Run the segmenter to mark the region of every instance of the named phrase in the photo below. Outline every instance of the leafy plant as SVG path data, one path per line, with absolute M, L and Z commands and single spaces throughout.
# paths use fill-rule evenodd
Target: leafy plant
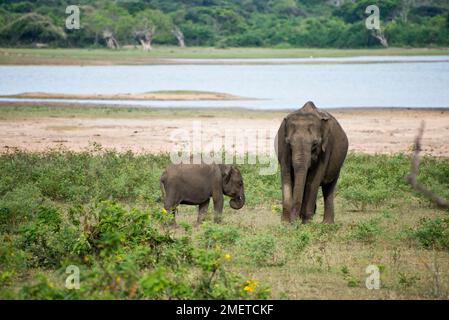
M 259 266 L 263 266 L 273 264 L 275 261 L 275 253 L 276 245 L 275 238 L 270 235 L 263 235 L 256 235 L 250 238 L 244 239 L 241 243 L 243 252 L 243 256 L 251 262 Z
M 430 249 L 432 248 L 444 250 L 449 250 L 449 215 L 432 220 L 426 219 L 422 219 L 419 224 L 417 228 L 411 232 L 410 236 L 415 239 L 424 247 Z

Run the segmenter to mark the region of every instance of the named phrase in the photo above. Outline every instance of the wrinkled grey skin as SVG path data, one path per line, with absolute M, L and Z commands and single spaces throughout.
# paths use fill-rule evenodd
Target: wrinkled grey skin
M 220 222 L 223 209 L 223 195 L 231 196 L 230 205 L 232 208 L 237 210 L 242 208 L 245 203 L 245 198 L 243 180 L 240 171 L 236 168 L 230 165 L 204 164 L 179 164 L 168 167 L 162 175 L 160 180 L 162 193 L 164 197 L 164 208 L 176 215 L 178 204 L 199 205 L 197 223 L 201 223 L 207 211 L 211 196 L 214 204 L 214 222 Z
M 283 205 L 282 221 L 292 222 L 299 218 L 305 223 L 312 219 L 316 209 L 316 201 L 319 188 L 321 185 L 324 199 L 324 216 L 323 223 L 334 223 L 334 192 L 341 168 L 345 159 L 348 148 L 348 140 L 345 133 L 335 118 L 328 113 L 317 109 L 313 102 L 307 102 L 302 108 L 285 117 L 278 131 L 275 142 L 275 147 L 281 170 Z

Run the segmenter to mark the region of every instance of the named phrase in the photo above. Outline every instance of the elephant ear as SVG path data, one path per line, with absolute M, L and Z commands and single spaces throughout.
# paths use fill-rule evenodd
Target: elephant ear
M 233 169 L 232 166 L 228 165 L 224 165 L 222 168 L 222 175 L 223 181 L 226 185 L 228 183 L 231 177 Z
M 280 146 L 284 145 L 286 142 L 287 144 L 290 142 L 286 134 L 286 126 L 287 118 L 285 117 L 282 122 L 279 129 L 278 130 L 275 140 L 275 150 L 277 154 L 280 149 Z
M 318 113 L 320 117 L 322 126 L 321 127 L 322 140 L 321 147 L 323 153 L 326 151 L 329 139 L 329 134 L 330 128 L 329 130 L 330 124 L 330 117 L 326 112 L 318 111 Z

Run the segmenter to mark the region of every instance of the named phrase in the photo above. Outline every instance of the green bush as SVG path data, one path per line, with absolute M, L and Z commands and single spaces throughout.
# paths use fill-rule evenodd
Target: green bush
M 348 203 L 352 205 L 358 210 L 365 211 L 367 206 L 372 206 L 377 207 L 388 200 L 396 199 L 400 199 L 401 197 L 408 188 L 405 182 L 404 178 L 409 169 L 409 159 L 402 155 L 391 156 L 381 155 L 374 157 L 367 155 L 360 155 L 350 154 L 344 166 L 338 186 L 338 195 L 341 195 Z
M 357 224 L 353 227 L 352 233 L 352 237 L 363 242 L 372 242 L 381 234 L 380 221 L 378 218 L 373 218 L 367 221 L 363 221 Z
M 234 244 L 240 237 L 240 232 L 236 227 L 209 223 L 205 222 L 202 226 L 202 231 L 199 237 L 199 240 L 202 246 L 209 248 L 218 246 Z
M 13 189 L 4 193 L 0 199 L 0 231 L 5 232 L 13 231 L 16 227 L 32 218 L 35 215 L 39 205 L 44 199 L 39 189 L 34 184 L 28 183 L 23 185 L 18 185 Z M 14 184 L 13 179 L 1 179 L 2 182 L 10 183 Z
M 273 264 L 275 260 L 275 256 L 276 242 L 274 236 L 266 234 L 256 235 L 242 240 L 241 245 L 243 256 L 250 262 L 256 265 L 261 266 L 265 266 Z
M 416 240 L 424 247 L 430 249 L 434 249 L 449 250 L 449 214 L 443 217 L 431 220 L 427 219 L 422 219 L 419 224 L 417 228 L 411 232 L 411 237 Z
M 251 280 L 249 284 L 243 277 L 227 270 L 228 259 L 220 248 L 198 248 L 193 245 L 194 240 L 187 226 L 185 235 L 174 236 L 172 229 L 167 226 L 172 217 L 162 210 L 143 211 L 135 209 L 126 209 L 122 206 L 110 201 L 103 201 L 86 211 L 72 209 L 70 218 L 65 220 L 57 208 L 41 206 L 34 220 L 22 227 L 20 231 L 22 241 L 19 246 L 31 255 L 26 258 L 28 263 L 41 267 L 52 267 L 64 270 L 67 265 L 77 265 L 80 269 L 80 290 L 70 290 L 63 287 L 65 274 L 54 280 L 50 280 L 44 276 L 39 276 L 31 284 L 23 286 L 20 290 L 19 297 L 29 299 L 77 299 L 81 298 L 100 299 L 236 299 L 254 298 L 260 299 L 269 297 L 269 289 Z M 238 234 L 231 228 L 218 229 L 206 226 L 205 235 L 218 234 L 218 238 L 225 243 L 234 242 Z M 11 256 L 11 246 L 4 245 L 0 251 L 0 260 L 7 265 L 19 264 Z M 7 284 L 14 275 L 9 267 L 0 270 L 0 282 Z M 3 296 L 8 296 L 9 290 L 0 291 Z M 71 225 L 70 221 L 78 222 Z

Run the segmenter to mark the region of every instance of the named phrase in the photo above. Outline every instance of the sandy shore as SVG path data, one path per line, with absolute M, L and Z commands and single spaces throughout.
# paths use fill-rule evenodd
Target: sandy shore
M 2 153 L 17 148 L 33 151 L 41 151 L 61 146 L 77 151 L 83 150 L 95 142 L 106 148 L 113 148 L 120 151 L 132 150 L 136 152 L 149 152 L 154 153 L 169 152 L 191 137 L 195 132 L 202 131 L 203 145 L 211 142 L 213 138 L 234 135 L 238 144 L 255 131 L 262 135 L 276 132 L 284 114 L 280 112 L 257 112 L 246 111 L 214 115 L 213 110 L 209 116 L 199 116 L 193 113 L 177 117 L 160 115 L 128 117 L 86 116 L 36 116 L 0 119 L 0 148 Z M 351 151 L 367 153 L 409 153 L 421 120 L 425 120 L 426 128 L 423 140 L 424 153 L 428 155 L 449 157 L 449 109 L 338 109 L 340 110 L 328 110 L 337 118 L 348 135 Z M 256 146 L 250 143 L 246 150 L 250 152 L 256 152 Z M 271 144 L 270 137 L 266 136 L 267 144 Z M 198 144 L 192 148 L 198 150 Z
M 239 100 L 250 100 L 247 98 L 241 97 L 225 93 L 217 92 L 195 91 L 158 91 L 154 92 L 134 93 L 101 94 L 70 94 L 58 93 L 36 92 L 27 92 L 15 95 L 0 96 L 0 98 L 16 98 L 39 99 L 57 99 L 80 100 L 143 100 L 166 101 L 190 101 L 213 100 L 211 101 L 220 100 L 224 101 Z

